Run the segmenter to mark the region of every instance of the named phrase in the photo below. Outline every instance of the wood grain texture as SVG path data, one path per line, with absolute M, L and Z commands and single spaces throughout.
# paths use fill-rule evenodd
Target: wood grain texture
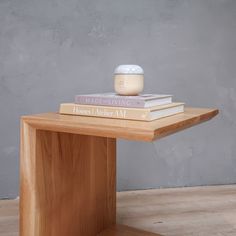
M 23 121 L 22 128 L 21 169 L 20 213 L 20 236 L 63 236 L 67 235 L 74 236 L 93 236 L 109 226 L 115 223 L 116 219 L 116 139 L 83 135 L 37 130 L 36 130 Z
M 97 235 L 100 236 L 161 236 L 160 234 L 152 233 L 131 227 L 123 225 L 114 225 L 105 230 L 99 234 Z
M 37 193 L 35 184 L 36 180 L 36 129 L 32 127 L 28 124 L 22 121 L 21 124 L 21 134 L 20 167 L 20 194 L 21 198 L 20 205 L 20 235 L 25 236 L 29 236 L 33 234 L 30 234 L 36 231 L 35 225 L 36 221 L 36 210 L 37 212 L 36 205 L 36 193 Z
M 149 122 L 141 121 L 136 121 L 104 118 L 63 115 L 56 113 L 47 113 L 29 116 L 24 116 L 22 119 L 37 129 L 50 130 L 60 132 L 64 132 L 98 136 L 114 138 L 123 138 L 132 140 L 151 141 L 163 137 L 206 121 L 212 118 L 218 114 L 218 109 L 196 108 L 185 108 L 185 112 L 183 113 L 172 116 Z
M 22 117 L 21 126 L 20 201 L 20 236 L 62 236 L 66 235 L 75 236 L 95 236 L 103 231 L 102 236 L 110 233 L 118 236 L 129 235 L 138 236 L 151 234 L 122 226 L 113 226 L 116 222 L 116 138 L 124 138 L 136 140 L 149 141 L 168 135 L 210 119 L 219 112 L 215 109 L 206 109 L 188 108 L 184 113 L 150 122 L 132 121 L 89 117 L 71 116 L 62 115 L 55 113 L 49 113 Z

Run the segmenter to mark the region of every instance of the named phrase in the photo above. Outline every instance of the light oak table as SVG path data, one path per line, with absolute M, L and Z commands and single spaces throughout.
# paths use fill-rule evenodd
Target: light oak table
M 116 225 L 116 139 L 121 138 L 140 141 L 152 141 L 208 120 L 217 115 L 218 109 L 186 108 L 184 113 L 150 122 L 111 119 L 76 116 L 61 115 L 57 113 L 49 113 L 27 116 L 23 116 L 21 122 L 21 150 L 20 173 L 20 236 L 140 236 L 157 236 L 158 234 L 149 233 L 126 226 Z

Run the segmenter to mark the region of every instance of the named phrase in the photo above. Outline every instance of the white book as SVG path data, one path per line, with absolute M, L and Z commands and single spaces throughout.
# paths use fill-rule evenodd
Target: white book
M 60 113 L 63 114 L 73 115 L 88 116 L 102 117 L 107 118 L 126 119 L 131 120 L 150 121 L 169 116 L 174 115 L 180 113 L 184 111 L 184 103 L 172 103 L 167 105 L 157 106 L 149 108 L 136 108 L 118 107 L 100 106 L 88 105 L 84 105 L 72 103 L 62 103 L 60 106 Z
M 101 93 L 99 94 L 92 94 L 76 95 L 75 98 L 75 103 L 79 104 L 88 105 L 105 106 L 120 107 L 141 108 L 147 108 L 160 105 L 170 104 L 172 101 L 172 95 L 154 94 L 142 94 L 135 96 L 127 96 L 119 95 L 115 93 Z

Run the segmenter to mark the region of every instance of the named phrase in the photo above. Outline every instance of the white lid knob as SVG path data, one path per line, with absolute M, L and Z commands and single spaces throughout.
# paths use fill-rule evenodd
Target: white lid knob
M 114 74 L 144 74 L 144 71 L 140 66 L 136 65 L 118 65 L 120 66 L 116 67 L 116 70 L 115 68 Z

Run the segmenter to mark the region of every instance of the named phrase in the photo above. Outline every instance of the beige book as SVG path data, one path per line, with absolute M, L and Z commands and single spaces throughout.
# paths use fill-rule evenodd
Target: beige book
M 165 105 L 150 107 L 152 108 L 136 108 L 118 107 L 104 106 L 84 105 L 72 103 L 62 103 L 60 106 L 60 111 L 58 111 L 62 114 L 76 115 L 85 116 L 90 116 L 110 118 L 123 119 L 135 120 L 150 121 L 161 118 L 169 116 L 180 113 L 184 111 L 184 103 L 173 103 Z

